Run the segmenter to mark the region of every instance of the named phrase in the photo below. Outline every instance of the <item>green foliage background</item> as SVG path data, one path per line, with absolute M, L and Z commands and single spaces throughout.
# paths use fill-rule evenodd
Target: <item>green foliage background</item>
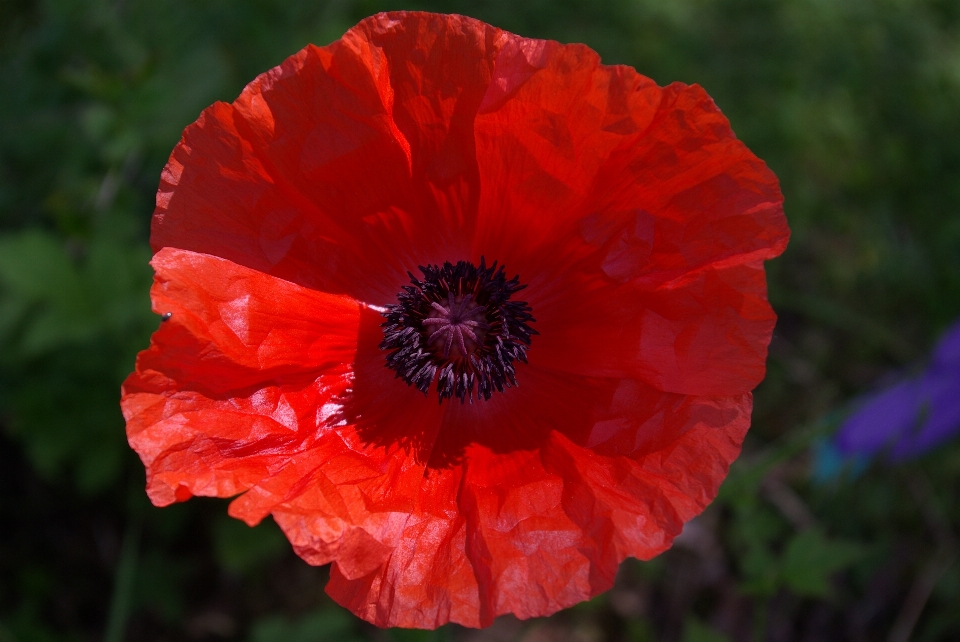
M 922 359 L 939 332 L 960 312 L 960 3 L 954 0 L 526 0 L 495 0 L 397 3 L 368 0 L 127 1 L 9 0 L 0 4 L 0 502 L 0 642 L 79 640 L 245 640 L 263 642 L 378 640 L 907 640 L 960 640 L 960 570 L 955 560 L 960 519 L 960 448 L 955 442 L 899 468 L 875 462 L 823 485 L 810 482 L 811 452 L 843 415 L 853 397 Z M 143 468 L 126 445 L 117 404 L 119 385 L 158 322 L 149 309 L 148 226 L 160 170 L 181 132 L 211 101 L 234 99 L 245 83 L 310 42 L 327 44 L 367 14 L 400 7 L 467 14 L 523 35 L 589 43 L 609 63 L 627 63 L 663 84 L 676 80 L 700 83 L 714 97 L 741 138 L 780 176 L 793 238 L 786 255 L 769 265 L 770 296 L 780 316 L 766 380 L 757 391 L 754 430 L 718 501 L 698 522 L 693 536 L 651 564 L 626 563 L 614 591 L 580 607 L 531 624 L 505 619 L 477 638 L 454 626 L 435 632 L 375 632 L 322 595 L 325 571 L 299 563 L 272 522 L 252 529 L 226 518 L 223 502 L 199 499 L 160 511 L 149 506 L 143 493 Z

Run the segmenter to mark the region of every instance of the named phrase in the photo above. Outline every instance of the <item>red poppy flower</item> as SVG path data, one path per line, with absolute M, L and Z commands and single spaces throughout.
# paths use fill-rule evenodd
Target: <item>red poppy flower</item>
M 620 560 L 655 557 L 712 500 L 744 438 L 775 318 L 767 302 L 762 262 L 783 252 L 788 236 L 777 179 L 733 134 L 728 123 L 701 87 L 676 84 L 663 88 L 625 66 L 603 66 L 590 48 L 519 37 L 466 17 L 394 12 L 368 18 L 327 48 L 308 47 L 253 81 L 233 104 L 216 103 L 186 130 L 163 173 L 153 223 L 154 309 L 165 319 L 124 386 L 122 403 L 130 442 L 146 465 L 149 497 L 159 507 L 197 495 L 234 496 L 230 514 L 252 525 L 271 514 L 307 563 L 331 564 L 329 594 L 377 626 L 432 627 L 451 621 L 478 628 L 504 612 L 524 618 L 552 613 L 610 588 Z

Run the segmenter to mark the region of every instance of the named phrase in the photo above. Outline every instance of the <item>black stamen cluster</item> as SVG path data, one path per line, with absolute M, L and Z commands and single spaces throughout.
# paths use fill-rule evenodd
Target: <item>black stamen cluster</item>
M 494 390 L 502 392 L 504 388 L 517 385 L 513 361 L 527 362 L 526 354 L 535 331 L 527 323 L 535 321 L 527 302 L 511 300 L 513 295 L 527 286 L 520 284 L 518 275 L 508 281 L 503 265 L 498 268 L 496 261 L 489 268 L 482 257 L 478 267 L 467 261 L 418 267 L 423 274 L 422 280 L 408 272 L 412 285 L 403 286 L 398 296 L 399 304 L 387 306 L 385 313 L 384 336 L 379 348 L 387 351 L 386 364 L 405 382 L 426 394 L 435 379 L 440 403 L 446 398 L 457 397 L 463 403 L 469 399 L 472 404 L 475 387 L 477 399 L 489 400 Z M 451 336 L 455 336 L 462 349 L 451 350 Z M 464 343 L 464 336 L 473 337 L 477 340 Z M 469 318 L 460 311 L 470 308 Z

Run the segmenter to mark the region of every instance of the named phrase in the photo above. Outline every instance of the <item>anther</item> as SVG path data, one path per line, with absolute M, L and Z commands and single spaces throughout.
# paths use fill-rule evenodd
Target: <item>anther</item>
M 398 296 L 398 304 L 385 308 L 384 339 L 379 347 L 389 351 L 385 364 L 396 372 L 396 376 L 426 394 L 434 380 L 440 401 L 455 396 L 462 401 L 473 401 L 474 389 L 478 398 L 489 399 L 494 392 L 517 384 L 513 361 L 525 362 L 531 336 L 537 333 L 528 324 L 534 320 L 527 302 L 511 300 L 511 296 L 523 288 L 517 276 L 507 281 L 504 268 L 495 263 L 488 268 L 482 257 L 479 267 L 464 261 L 421 267 L 422 280 L 410 275 L 412 285 L 404 286 Z

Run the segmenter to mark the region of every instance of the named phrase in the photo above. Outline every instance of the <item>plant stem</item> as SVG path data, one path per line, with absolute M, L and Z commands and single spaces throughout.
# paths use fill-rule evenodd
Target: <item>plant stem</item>
M 116 570 L 113 595 L 112 595 L 103 642 L 122 642 L 130 613 L 131 601 L 139 554 L 139 544 L 141 529 L 141 517 L 135 513 L 131 518 L 125 533 Z

